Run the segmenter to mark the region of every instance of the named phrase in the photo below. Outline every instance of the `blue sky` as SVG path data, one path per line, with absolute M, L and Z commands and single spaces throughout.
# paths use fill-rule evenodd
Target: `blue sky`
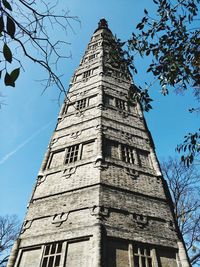
M 35 64 L 25 60 L 24 64 L 26 72 L 22 73 L 17 83 L 16 88 L 4 88 L 1 84 L 1 91 L 5 96 L 4 100 L 6 104 L 0 111 L 0 121 L 1 125 L 0 138 L 0 215 L 9 214 L 17 214 L 22 220 L 35 182 L 40 165 L 52 134 L 55 127 L 57 116 L 60 108 L 58 104 L 58 92 L 56 88 L 50 88 L 42 95 L 43 86 L 37 80 L 42 79 L 44 74 Z M 65 40 L 70 42 L 67 53 L 72 52 L 72 58 L 64 61 L 59 65 L 64 74 L 63 80 L 67 88 L 71 77 L 78 65 L 92 34 L 96 28 L 100 18 L 104 17 L 108 20 L 109 26 L 113 33 L 122 39 L 127 39 L 135 28 L 137 24 L 142 17 L 144 8 L 154 13 L 153 7 L 154 7 L 153 1 L 149 0 L 142 0 L 138 1 L 130 0 L 76 0 L 60 1 L 58 8 L 68 8 L 71 15 L 77 15 L 82 23 L 72 23 L 74 33 L 69 30 Z M 157 84 L 152 90 L 152 97 L 154 98 L 153 109 L 150 113 L 145 115 L 147 119 L 147 123 L 152 134 L 155 143 L 157 155 L 160 159 L 175 155 L 175 147 L 186 133 L 199 127 L 199 117 L 191 114 L 186 111 L 195 104 L 191 95 L 183 96 L 176 96 L 173 92 L 170 96 L 162 97 Z M 144 85 L 144 82 L 150 79 L 144 72 L 144 62 L 137 62 L 139 73 L 134 79 L 136 84 Z M 59 32 L 55 32 L 59 37 Z

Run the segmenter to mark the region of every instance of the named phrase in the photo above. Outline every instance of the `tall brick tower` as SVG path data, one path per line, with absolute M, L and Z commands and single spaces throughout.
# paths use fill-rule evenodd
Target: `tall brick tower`
M 166 184 L 161 174 L 154 150 L 154 145 L 138 103 L 130 104 L 128 100 L 129 89 L 132 83 L 128 70 L 116 47 L 116 43 L 106 21 L 102 19 L 92 37 L 79 66 L 72 79 L 68 95 L 64 103 L 58 118 L 58 122 L 42 164 L 35 187 L 33 191 L 24 223 L 18 239 L 14 244 L 7 267 L 188 267 L 189 265 L 183 242 L 173 215 L 171 201 Z

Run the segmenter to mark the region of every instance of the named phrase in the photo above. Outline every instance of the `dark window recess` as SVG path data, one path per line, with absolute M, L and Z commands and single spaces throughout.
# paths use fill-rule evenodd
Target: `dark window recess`
M 94 55 L 90 55 L 88 58 L 88 60 L 91 60 L 95 58 L 96 56 L 96 54 L 92 54 Z
M 80 110 L 81 109 L 85 108 L 87 103 L 87 99 L 85 97 L 84 99 L 78 100 L 76 103 L 76 108 Z
M 83 73 L 83 78 L 86 78 L 90 76 L 91 74 L 91 70 L 89 70 Z
M 152 261 L 151 252 L 149 248 L 140 246 L 134 246 L 134 267 L 152 267 Z
M 122 145 L 121 148 L 122 156 L 122 160 L 125 162 L 130 163 L 134 163 L 135 161 L 135 156 L 134 149 L 133 149 L 130 147 Z
M 79 144 L 77 145 L 71 146 L 66 149 L 66 157 L 65 164 L 71 163 L 77 161 L 78 159 Z
M 123 110 L 127 110 L 126 106 L 126 102 L 124 100 L 118 99 L 116 97 L 116 107 Z
M 60 265 L 61 254 L 62 248 L 62 243 L 54 243 L 52 244 L 46 245 L 45 248 L 44 254 L 42 260 L 42 267 L 59 267 Z
M 91 48 L 92 49 L 96 49 L 98 47 L 99 43 L 96 43 L 92 45 Z

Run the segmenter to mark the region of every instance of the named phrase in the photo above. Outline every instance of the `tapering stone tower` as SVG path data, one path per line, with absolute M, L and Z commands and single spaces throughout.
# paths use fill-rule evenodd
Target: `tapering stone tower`
M 154 150 L 154 145 L 138 103 L 130 104 L 128 100 L 129 89 L 132 83 L 128 69 L 123 60 L 117 47 L 115 40 L 104 19 L 101 19 L 97 29 L 93 34 L 82 60 L 72 79 L 68 95 L 64 103 L 59 116 L 57 125 L 40 170 L 20 235 L 14 246 L 7 267 L 179 267 L 190 266 L 188 262 L 181 236 L 174 219 L 170 197 L 164 180 L 161 174 Z

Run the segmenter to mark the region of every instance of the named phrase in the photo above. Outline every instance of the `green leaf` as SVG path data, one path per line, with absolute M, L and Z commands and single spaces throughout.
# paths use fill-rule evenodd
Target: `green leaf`
M 15 87 L 15 85 L 14 81 L 13 81 L 11 76 L 6 72 L 4 79 L 4 82 L 6 86 L 10 86 Z
M 9 17 L 7 17 L 7 30 L 8 34 L 12 37 L 10 38 L 14 38 L 15 31 L 16 29 L 14 21 Z
M 0 34 L 4 29 L 4 25 L 3 16 L 1 14 L 0 21 Z
M 13 70 L 10 74 L 11 78 L 12 78 L 13 82 L 15 82 L 19 76 L 20 72 L 20 68 L 17 68 Z
M 7 45 L 8 44 L 4 43 L 3 52 L 4 56 L 7 62 L 8 61 L 10 64 L 12 61 L 12 53 L 10 49 Z
M 12 7 L 11 6 L 7 0 L 2 0 L 3 4 L 5 7 L 6 8 L 10 10 L 11 11 L 12 11 Z

